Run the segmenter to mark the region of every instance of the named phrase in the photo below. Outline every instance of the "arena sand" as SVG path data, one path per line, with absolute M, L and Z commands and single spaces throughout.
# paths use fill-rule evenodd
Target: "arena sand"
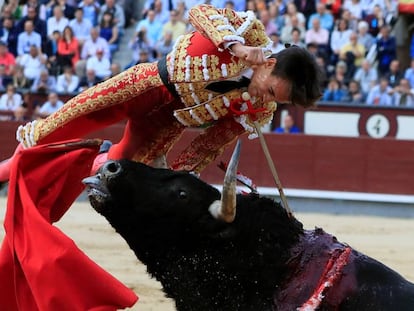
M 61 230 L 75 241 L 79 248 L 83 250 L 87 255 L 125 284 L 134 290 L 140 298 L 138 303 L 129 310 L 140 311 L 170 311 L 174 310 L 173 302 L 163 296 L 159 283 L 149 277 L 143 265 L 137 261 L 134 255 L 120 236 L 116 234 L 103 217 L 96 213 L 87 202 L 76 202 L 57 225 Z M 335 235 L 340 241 L 345 242 L 362 252 L 382 262 L 398 272 L 409 280 L 414 281 L 414 219 L 376 217 L 302 213 L 295 213 L 296 217 L 309 229 L 318 226 Z M 6 202 L 6 198 L 0 198 L 0 218 L 3 224 Z M 3 239 L 4 231 L 2 226 L 0 232 L 0 238 Z

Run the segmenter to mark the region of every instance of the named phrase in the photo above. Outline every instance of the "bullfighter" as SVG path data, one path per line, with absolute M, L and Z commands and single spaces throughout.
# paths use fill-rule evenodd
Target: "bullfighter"
M 201 171 L 204 167 L 222 153 L 225 147 L 246 131 L 252 137 L 256 135 L 253 120 L 262 126 L 270 121 L 276 108 L 276 103 L 295 104 L 305 107 L 312 106 L 321 96 L 319 85 L 319 68 L 312 55 L 300 47 L 292 46 L 276 54 L 268 55 L 271 40 L 266 36 L 263 25 L 251 11 L 237 12 L 230 9 L 218 9 L 209 5 L 201 4 L 189 10 L 189 19 L 195 31 L 180 37 L 171 52 L 164 58 L 156 62 L 137 65 L 108 80 L 88 89 L 70 100 L 58 111 L 45 119 L 33 121 L 19 128 L 17 132 L 18 148 L 51 143 L 80 137 L 104 127 L 128 119 L 121 141 L 112 146 L 102 160 L 126 158 L 148 164 L 169 151 L 186 127 L 201 127 L 205 128 L 171 164 L 171 168 L 177 170 Z M 4 161 L 0 167 L 0 182 L 8 179 L 10 161 Z M 250 99 L 246 101 L 241 95 L 247 91 Z

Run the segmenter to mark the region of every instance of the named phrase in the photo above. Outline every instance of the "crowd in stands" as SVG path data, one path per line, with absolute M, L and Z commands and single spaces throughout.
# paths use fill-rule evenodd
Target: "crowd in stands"
M 2 6 L 0 20 L 0 90 L 3 94 L 0 99 L 0 110 L 15 111 L 14 115 L 3 115 L 2 119 L 20 119 L 24 116 L 25 94 L 29 92 L 47 94 L 47 102 L 38 107 L 34 107 L 33 117 L 44 117 L 62 105 L 59 96 L 63 94 L 75 94 L 111 77 L 135 64 L 157 60 L 171 52 L 177 37 L 193 30 L 188 22 L 188 9 L 200 1 L 182 0 L 147 0 L 138 12 L 139 0 L 30 0 L 26 1 L 10 0 Z M 392 31 L 398 12 L 398 0 L 207 0 L 217 7 L 228 7 L 238 11 L 253 10 L 264 25 L 266 32 L 273 41 L 271 49 L 275 53 L 285 48 L 285 44 L 294 44 L 309 50 L 317 59 L 323 73 L 323 96 L 321 101 L 358 104 L 414 107 L 414 60 L 409 68 L 401 68 L 396 53 L 396 41 Z M 125 68 L 113 61 L 113 55 L 118 52 L 120 39 L 124 36 L 126 27 L 134 27 L 135 33 L 129 40 L 128 46 L 133 51 L 132 58 Z

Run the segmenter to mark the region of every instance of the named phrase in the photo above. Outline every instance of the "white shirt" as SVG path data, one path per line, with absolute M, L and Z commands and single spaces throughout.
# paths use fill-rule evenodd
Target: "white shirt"
M 38 55 L 38 56 L 34 58 L 29 54 L 25 54 L 19 59 L 18 63 L 22 66 L 24 67 L 24 75 L 29 79 L 35 79 L 40 76 L 40 73 L 45 67 L 41 60 L 42 57 L 46 59 L 48 58 L 45 54 L 41 55 Z
M 97 77 L 100 78 L 104 78 L 110 76 L 111 74 L 110 66 L 111 66 L 109 59 L 105 57 L 102 57 L 100 61 L 96 56 L 93 56 L 88 59 L 86 64 L 86 68 L 87 70 L 92 69 L 94 70 Z
M 44 114 L 49 115 L 55 112 L 59 109 L 64 105 L 62 101 L 58 100 L 56 104 L 54 105 L 53 105 L 48 101 L 46 102 L 40 107 L 39 112 L 40 114 Z
M 30 47 L 30 46 L 34 45 L 39 48 L 41 48 L 41 35 L 34 31 L 30 33 L 30 34 L 26 32 L 23 32 L 18 35 L 17 50 L 18 55 L 22 55 L 26 53 L 29 53 Z
M 56 91 L 60 93 L 70 93 L 74 92 L 77 88 L 79 84 L 79 77 L 75 75 L 71 75 L 70 80 L 68 81 L 65 76 L 66 75 L 62 74 L 57 77 L 57 80 Z
M 13 111 L 15 111 L 22 103 L 22 98 L 20 94 L 16 93 L 14 93 L 10 98 L 9 95 L 6 93 L 0 97 L 0 110 Z
M 90 20 L 83 18 L 81 22 L 79 22 L 75 19 L 72 19 L 69 23 L 69 25 L 72 29 L 76 38 L 80 40 L 85 40 L 89 38 L 90 34 L 90 32 L 93 26 Z
M 65 17 L 62 17 L 58 20 L 53 16 L 47 19 L 47 35 L 50 37 L 55 30 L 57 30 L 62 34 L 65 27 L 69 24 L 69 20 Z

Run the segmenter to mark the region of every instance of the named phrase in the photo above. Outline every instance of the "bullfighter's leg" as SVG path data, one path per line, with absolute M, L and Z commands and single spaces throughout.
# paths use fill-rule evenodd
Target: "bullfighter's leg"
M 193 140 L 189 146 L 175 159 L 171 166 L 172 169 L 177 170 L 182 170 L 200 172 L 206 166 L 220 155 L 221 155 L 227 145 L 231 143 L 239 136 L 245 132 L 244 128 L 232 118 L 224 118 L 226 119 L 221 119 L 215 124 L 207 129 Z

